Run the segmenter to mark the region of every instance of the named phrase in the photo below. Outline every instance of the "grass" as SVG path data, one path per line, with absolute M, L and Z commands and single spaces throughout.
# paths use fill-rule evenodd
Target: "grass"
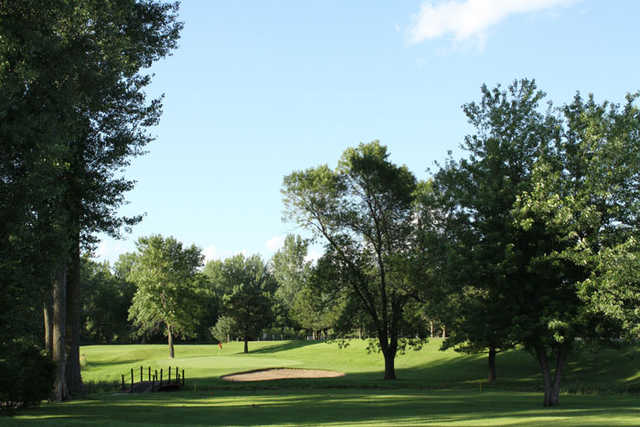
M 383 364 L 381 354 L 366 354 L 364 343 L 359 341 L 342 350 L 335 344 L 286 341 L 251 343 L 249 355 L 242 354 L 242 343 L 230 343 L 220 350 L 214 345 L 180 345 L 176 347 L 176 359 L 170 361 L 164 345 L 90 346 L 81 348 L 84 361 L 83 380 L 89 384 L 112 384 L 120 381 L 120 376 L 135 367 L 137 377 L 141 365 L 155 369 L 177 366 L 186 370 L 187 389 L 179 392 L 138 395 L 117 393 L 111 390 L 90 394 L 86 399 L 58 404 L 46 404 L 41 407 L 22 412 L 11 418 L 0 419 L 2 425 L 286 425 L 363 425 L 376 424 L 399 425 L 560 425 L 637 425 L 640 409 L 638 397 L 626 391 L 640 388 L 640 371 L 636 368 L 637 348 L 595 351 L 585 350 L 570 361 L 560 408 L 547 409 L 541 408 L 540 377 L 532 358 L 520 350 L 499 355 L 497 360 L 499 383 L 495 387 L 484 384 L 487 358 L 483 355 L 462 355 L 451 351 L 439 352 L 440 340 L 434 340 L 418 352 L 410 351 L 396 360 L 398 381 L 382 381 Z M 348 373 L 344 377 L 325 379 L 286 380 L 255 383 L 228 383 L 218 378 L 224 374 L 268 367 L 287 367 L 336 370 Z

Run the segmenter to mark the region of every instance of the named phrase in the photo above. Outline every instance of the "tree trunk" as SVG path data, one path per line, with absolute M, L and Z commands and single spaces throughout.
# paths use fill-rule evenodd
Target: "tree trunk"
M 169 356 L 172 360 L 175 356 L 174 349 L 173 337 L 172 333 L 171 326 L 167 326 L 167 332 L 169 351 Z
M 81 369 L 79 358 L 80 321 L 80 251 L 79 232 L 77 230 L 70 255 L 70 260 L 69 269 L 67 277 L 67 304 L 66 335 L 67 365 L 66 371 L 67 379 L 67 384 L 71 393 L 80 393 L 82 389 Z
M 538 347 L 536 349 L 536 357 L 540 366 L 543 375 L 544 387 L 544 395 L 543 406 L 548 407 L 553 406 L 551 398 L 552 392 L 552 385 L 550 369 L 547 356 L 545 352 L 542 348 Z
M 244 338 L 244 353 L 248 353 L 248 336 L 245 335 Z
M 558 350 L 556 358 L 556 364 L 550 399 L 550 406 L 556 406 L 559 404 L 559 400 L 560 384 L 562 375 L 566 361 L 569 351 L 569 345 L 562 345 Z
M 51 292 L 47 292 L 45 296 L 45 300 L 43 306 L 44 331 L 45 345 L 45 349 L 51 357 L 53 353 L 53 317 L 52 296 Z
M 430 337 L 433 338 L 434 338 L 435 334 L 434 336 L 434 322 L 432 321 L 428 322 L 430 323 Z
M 63 265 L 56 273 L 53 283 L 53 300 L 52 345 L 52 356 L 53 360 L 56 364 L 56 371 L 53 394 L 53 399 L 57 401 L 62 401 L 69 398 L 69 393 L 66 381 L 66 353 L 65 346 L 66 324 L 66 271 Z
M 544 384 L 544 400 L 543 405 L 546 407 L 550 407 L 557 406 L 559 403 L 560 384 L 562 375 L 570 349 L 570 345 L 564 344 L 557 349 L 555 361 L 555 371 L 552 378 L 551 368 L 546 353 L 540 348 L 536 348 L 536 356 L 540 365 L 543 374 Z
M 446 326 L 444 325 L 442 325 L 442 338 L 446 338 L 447 334 L 446 336 Z
M 385 369 L 384 380 L 396 380 L 395 369 L 395 352 L 391 348 L 387 348 L 387 351 L 383 350 L 383 352 L 385 363 Z
M 496 378 L 496 367 L 495 363 L 496 353 L 496 349 L 494 346 L 490 346 L 489 348 L 488 363 L 489 372 L 488 373 L 488 383 L 491 384 L 495 382 Z

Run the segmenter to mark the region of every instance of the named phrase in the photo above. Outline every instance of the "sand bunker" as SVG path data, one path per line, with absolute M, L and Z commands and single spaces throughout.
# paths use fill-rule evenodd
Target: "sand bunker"
M 277 368 L 270 369 L 266 369 L 227 375 L 222 377 L 223 380 L 237 382 L 259 381 L 263 381 L 284 379 L 307 378 L 323 378 L 340 377 L 345 375 L 344 373 L 332 371 L 320 370 L 297 369 Z

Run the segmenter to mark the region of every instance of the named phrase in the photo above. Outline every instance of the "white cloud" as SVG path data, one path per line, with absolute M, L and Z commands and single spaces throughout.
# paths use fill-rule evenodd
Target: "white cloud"
M 433 39 L 451 35 L 456 42 L 473 41 L 481 50 L 486 40 L 486 33 L 487 29 L 501 21 L 510 15 L 538 11 L 555 7 L 568 5 L 580 0 L 468 0 L 464 1 L 448 0 L 434 6 L 432 2 L 426 2 L 421 5 L 420 12 L 412 17 L 412 23 L 406 32 L 410 43 L 418 43 L 428 39 Z
M 265 245 L 269 251 L 275 252 L 276 251 L 283 247 L 285 239 L 285 236 L 278 235 L 273 237 L 266 242 Z

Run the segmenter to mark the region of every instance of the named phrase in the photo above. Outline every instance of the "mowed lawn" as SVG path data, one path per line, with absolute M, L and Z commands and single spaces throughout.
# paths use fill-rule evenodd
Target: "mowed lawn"
M 176 359 L 168 360 L 166 345 L 87 346 L 82 348 L 83 378 L 87 383 L 102 382 L 102 391 L 90 394 L 86 398 L 59 404 L 44 404 L 39 408 L 23 411 L 10 418 L 0 418 L 0 425 L 317 425 L 366 425 L 375 424 L 398 425 L 640 425 L 640 396 L 633 392 L 640 387 L 640 376 L 637 347 L 614 350 L 584 350 L 570 361 L 560 408 L 546 409 L 541 407 L 540 377 L 533 359 L 523 351 L 512 351 L 498 356 L 498 385 L 486 386 L 486 356 L 439 352 L 440 340 L 433 340 L 420 351 L 409 350 L 396 361 L 398 381 L 382 381 L 383 363 L 380 353 L 367 354 L 364 342 L 355 340 L 345 349 L 340 349 L 336 343 L 320 343 L 297 341 L 251 342 L 249 354 L 242 354 L 242 343 L 225 344 L 221 350 L 215 345 L 180 345 L 176 347 Z M 185 370 L 187 385 L 182 392 L 139 394 L 119 393 L 106 387 L 105 383 L 115 383 L 133 367 L 138 377 L 140 365 L 157 369 L 177 366 Z M 270 367 L 325 369 L 346 372 L 345 377 L 325 379 L 286 380 L 245 383 L 228 383 L 219 378 L 226 374 Z

